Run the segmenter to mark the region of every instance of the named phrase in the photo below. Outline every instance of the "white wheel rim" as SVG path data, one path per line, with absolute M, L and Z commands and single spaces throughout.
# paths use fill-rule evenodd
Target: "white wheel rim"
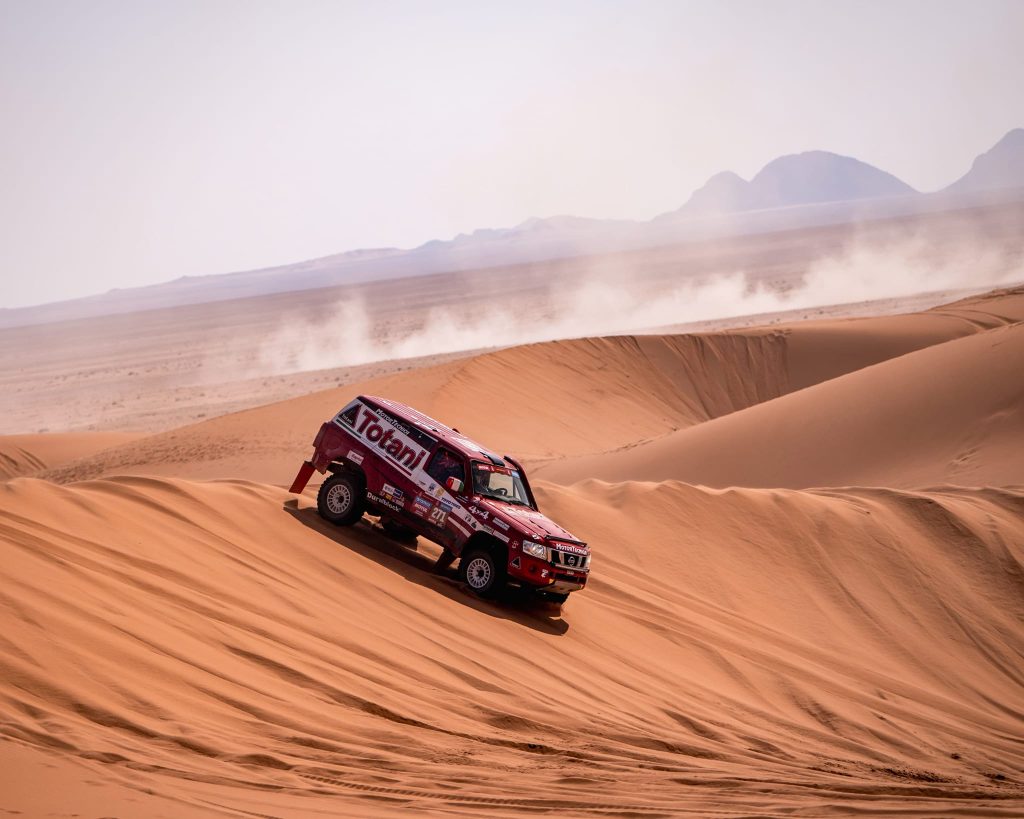
M 486 588 L 490 583 L 492 575 L 492 569 L 489 561 L 482 557 L 476 557 L 469 562 L 466 573 L 468 585 L 477 590 Z
M 347 509 L 351 501 L 351 493 L 347 485 L 339 483 L 329 488 L 325 499 L 325 504 L 327 508 L 332 514 L 339 515 L 343 514 Z

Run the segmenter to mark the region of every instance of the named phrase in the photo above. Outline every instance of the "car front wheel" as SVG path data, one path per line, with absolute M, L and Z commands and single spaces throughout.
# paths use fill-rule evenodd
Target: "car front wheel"
M 498 565 L 492 553 L 481 548 L 470 552 L 464 556 L 460 562 L 460 572 L 462 579 L 474 594 L 481 597 L 491 597 L 498 593 L 504 585 L 505 579 L 504 567 Z

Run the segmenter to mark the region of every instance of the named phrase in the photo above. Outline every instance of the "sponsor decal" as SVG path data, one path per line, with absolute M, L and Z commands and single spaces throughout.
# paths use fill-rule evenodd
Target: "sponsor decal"
M 428 520 L 433 524 L 439 527 L 443 527 L 448 518 L 448 511 L 440 506 L 434 506 L 429 513 Z
M 521 568 L 521 560 L 519 556 L 515 556 L 517 557 L 513 558 L 510 565 L 517 569 Z
M 441 498 L 444 496 L 445 492 L 444 488 L 440 486 L 436 486 L 430 493 L 436 498 Z
M 370 500 L 379 505 L 397 512 L 402 512 L 402 507 L 395 503 L 373 493 L 368 491 L 367 496 Z
M 404 504 L 404 492 L 400 489 L 389 484 L 385 483 L 382 487 L 381 494 L 386 498 L 400 505 L 400 506 Z
M 381 409 L 371 409 L 377 416 L 409 437 L 416 443 L 426 449 L 430 449 L 437 442 L 436 438 L 414 424 L 410 424 Z M 437 428 L 444 426 L 418 413 L 413 413 L 420 416 L 421 421 L 426 421 L 427 425 Z
M 406 435 L 410 435 L 412 431 L 409 426 L 390 414 L 378 408 L 367 408 L 379 418 L 401 432 Z
M 468 511 L 482 521 L 486 522 L 489 516 L 489 512 L 481 507 L 474 505 L 468 506 Z
M 494 472 L 506 475 L 517 475 L 518 473 L 508 467 L 494 464 L 479 462 L 474 462 L 473 467 L 476 471 L 483 471 Z
M 423 463 L 428 451 L 413 441 L 408 427 L 399 423 L 386 414 L 358 403 L 339 414 L 336 420 L 351 428 L 352 432 L 368 443 L 379 449 L 383 457 L 406 471 L 411 471 Z
M 439 505 L 449 514 L 455 506 L 454 502 L 446 498 L 441 498 L 439 501 Z
M 357 403 L 339 413 L 336 420 L 352 428 L 356 422 L 360 408 L 360 404 Z
M 493 521 L 493 525 L 505 531 L 509 531 L 509 524 L 497 517 L 494 517 Z
M 553 542 L 552 546 L 557 550 L 570 553 L 576 555 L 587 555 L 589 549 L 571 544 L 558 542 Z
M 417 496 L 414 500 L 412 510 L 415 514 L 421 517 L 426 517 L 430 512 L 432 505 L 429 500 L 421 496 Z
M 346 455 L 346 459 L 357 465 L 362 464 L 364 457 L 362 454 L 355 450 L 350 449 Z

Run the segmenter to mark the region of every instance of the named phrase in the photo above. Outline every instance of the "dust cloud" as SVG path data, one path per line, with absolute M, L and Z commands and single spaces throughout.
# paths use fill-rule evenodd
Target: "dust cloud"
M 685 268 L 678 271 L 682 281 L 674 287 L 654 289 L 643 281 L 631 281 L 628 269 L 611 276 L 604 269 L 592 280 L 563 293 L 552 291 L 544 310 L 524 309 L 510 297 L 509 306 L 429 309 L 415 325 L 398 331 L 375 322 L 371 308 L 360 298 L 335 303 L 315 320 L 298 316 L 284 317 L 279 326 L 263 339 L 247 366 L 249 376 L 270 375 L 357 365 L 386 360 L 508 346 L 560 339 L 627 333 L 694 322 L 913 295 L 946 290 L 996 287 L 1024 280 L 1024 258 L 1019 250 L 986 247 L 977 242 L 936 243 L 933 237 L 923 235 L 881 243 L 850 243 L 839 253 L 823 256 L 805 270 L 799 284 L 786 290 L 761 283 L 743 270 L 700 281 L 686 278 Z

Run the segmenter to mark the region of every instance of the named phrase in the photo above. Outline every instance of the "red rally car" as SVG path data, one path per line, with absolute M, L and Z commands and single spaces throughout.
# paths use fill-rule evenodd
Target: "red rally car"
M 401 403 L 378 397 L 359 396 L 321 427 L 313 443 L 314 455 L 301 466 L 290 491 L 301 494 L 314 471 L 331 473 L 319 490 L 317 504 L 320 515 L 335 525 L 353 525 L 367 512 L 379 516 L 385 529 L 396 534 L 419 534 L 444 547 L 436 568 L 444 569 L 458 558 L 461 578 L 477 595 L 492 596 L 507 584 L 530 588 L 549 600 L 564 602 L 569 594 L 585 587 L 590 569 L 590 548 L 540 512 L 524 470 L 510 455 L 499 457 L 457 431 Z

